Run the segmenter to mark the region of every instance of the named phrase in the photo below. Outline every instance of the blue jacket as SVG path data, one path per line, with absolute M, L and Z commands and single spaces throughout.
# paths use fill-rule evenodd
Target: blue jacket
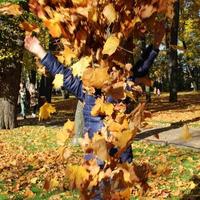
M 97 116 L 95 116 L 95 117 L 91 115 L 91 110 L 95 103 L 97 97 L 98 99 L 98 95 L 93 96 L 88 94 L 83 91 L 83 87 L 81 79 L 77 77 L 73 76 L 71 69 L 68 67 L 66 67 L 60 63 L 59 63 L 57 59 L 49 53 L 48 52 L 44 58 L 43 58 L 41 62 L 52 75 L 61 74 L 65 75 L 64 76 L 64 86 L 68 91 L 72 93 L 79 99 L 84 102 L 83 114 L 84 116 L 84 123 L 85 127 L 83 131 L 88 132 L 90 138 L 92 138 L 95 132 L 100 131 L 103 126 L 103 122 L 101 117 Z M 140 60 L 139 61 L 141 65 L 138 65 L 137 70 L 138 74 L 143 75 L 143 76 L 147 74 L 150 67 L 156 57 L 158 53 L 158 52 L 151 48 L 151 50 L 149 50 L 148 55 Z M 125 151 L 123 156 L 122 154 L 121 161 L 124 162 L 126 161 L 131 162 L 132 160 L 132 152 L 131 148 L 128 148 L 126 152 Z M 115 150 L 113 150 L 110 154 L 114 154 Z

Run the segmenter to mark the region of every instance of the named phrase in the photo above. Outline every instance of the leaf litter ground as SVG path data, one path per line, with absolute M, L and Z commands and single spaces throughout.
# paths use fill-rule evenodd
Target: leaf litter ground
M 60 150 L 56 140 L 56 133 L 59 132 L 67 118 L 73 119 L 76 104 L 76 100 L 72 98 L 63 101 L 60 96 L 54 98 L 54 103 L 58 112 L 53 117 L 50 121 L 40 122 L 31 118 L 24 120 L 19 120 L 20 127 L 13 130 L 0 130 L 0 200 L 13 199 L 17 200 L 22 199 L 35 199 L 39 200 L 52 199 L 78 199 L 78 191 L 70 191 L 68 181 L 65 175 L 65 168 L 68 163 L 75 164 L 80 163 L 82 158 L 81 148 L 71 146 L 69 141 L 68 146 L 72 151 L 72 155 L 67 160 L 63 161 L 60 157 Z M 132 199 L 196 199 L 200 198 L 200 153 L 187 149 L 183 149 L 171 146 L 150 144 L 146 142 L 133 142 L 133 149 L 135 162 L 139 164 L 144 163 L 148 166 L 149 172 L 147 180 L 149 187 L 146 193 L 143 193 L 137 184 L 132 190 L 133 195 Z M 197 119 L 200 114 L 200 108 L 198 105 L 198 94 L 186 93 L 182 93 L 180 96 L 181 105 L 176 103 L 172 104 L 167 103 L 165 94 L 158 98 L 154 98 L 148 109 L 152 111 L 153 117 L 149 121 L 149 126 L 154 127 L 176 122 L 191 120 L 191 126 L 198 126 L 199 122 Z M 196 111 L 195 115 L 188 115 L 191 110 Z

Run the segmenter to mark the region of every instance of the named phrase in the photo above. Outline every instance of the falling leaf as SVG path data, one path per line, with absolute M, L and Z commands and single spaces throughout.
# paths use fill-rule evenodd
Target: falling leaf
M 64 51 L 60 52 L 58 56 L 57 56 L 60 62 L 66 65 L 70 65 L 72 61 L 72 59 L 76 58 L 77 57 L 75 52 L 71 51 L 73 50 L 67 46 L 65 46 Z
M 72 0 L 72 3 L 75 5 L 82 6 L 86 6 L 88 1 L 89 0 Z
M 84 72 L 89 65 L 90 67 L 91 60 L 92 62 L 92 57 L 86 56 L 84 57 L 82 57 L 79 61 L 75 63 L 71 66 L 73 75 L 76 76 L 82 77 Z
M 117 16 L 117 12 L 116 12 L 114 7 L 112 3 L 109 3 L 109 4 L 105 6 L 103 10 L 103 14 L 107 19 L 110 25 L 112 23 L 116 20 Z
M 126 130 L 121 132 L 113 132 L 112 135 L 113 135 L 115 139 L 112 142 L 113 144 L 121 149 L 123 149 L 129 145 L 131 140 L 134 138 L 137 132 L 136 133 L 136 129 L 131 131 L 130 130 Z
M 93 116 L 97 116 L 101 115 L 99 116 L 104 115 L 102 116 L 106 115 L 111 116 L 112 112 L 113 114 L 114 107 L 112 103 L 105 103 L 103 100 L 103 99 L 98 98 L 95 102 L 95 107 L 94 105 L 91 111 L 91 115 Z
M 109 36 L 104 45 L 102 53 L 104 54 L 111 55 L 116 51 L 119 45 L 120 41 L 116 36 L 117 35 L 113 34 Z
M 85 183 L 88 181 L 89 181 L 89 172 L 87 172 L 87 171 L 83 166 L 73 165 L 69 165 L 66 170 L 66 176 L 70 181 L 71 186 L 72 188 L 77 187 L 75 188 L 81 189 L 83 188 Z
M 87 87 L 93 87 L 98 89 L 103 87 L 103 86 L 109 82 L 110 78 L 108 72 L 108 68 L 103 67 L 100 67 L 96 68 L 88 68 L 84 71 L 82 79 L 83 83 L 84 86 Z
M 62 32 L 61 26 L 59 22 L 53 19 L 48 19 L 50 20 L 45 20 L 44 23 L 47 28 L 48 28 L 49 32 L 51 35 L 51 36 L 56 38 L 61 36 Z
M 182 139 L 186 141 L 190 140 L 192 137 L 191 132 L 190 134 L 188 126 L 186 123 L 183 127 L 182 132 Z
M 2 4 L 0 4 L 0 13 L 3 14 L 12 15 L 17 16 L 22 14 L 21 8 L 18 4 L 4 3 Z
M 107 148 L 105 138 L 101 135 L 97 134 L 96 133 L 92 139 L 92 147 L 94 151 L 96 156 L 102 160 L 104 161 L 108 161 L 109 160 L 109 156 Z
M 74 122 L 69 120 L 64 124 L 64 125 L 62 130 L 57 134 L 57 143 L 60 145 L 64 145 L 67 139 L 73 136 L 74 134 Z
M 63 85 L 64 81 L 64 75 L 62 74 L 56 74 L 54 79 L 52 83 L 54 88 L 56 89 L 60 89 Z
M 40 107 L 39 112 L 39 121 L 49 119 L 51 116 L 51 114 L 56 112 L 55 106 L 54 108 L 51 104 L 50 104 L 46 102 L 43 106 Z

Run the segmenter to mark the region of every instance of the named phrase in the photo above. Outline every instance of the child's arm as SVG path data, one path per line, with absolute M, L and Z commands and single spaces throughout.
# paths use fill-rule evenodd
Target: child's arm
M 39 40 L 35 37 L 27 36 L 25 39 L 25 48 L 37 56 L 41 59 L 41 62 L 51 74 L 55 76 L 57 74 L 63 74 L 64 76 L 64 87 L 69 91 L 75 95 L 75 96 L 81 100 L 83 100 L 84 96 L 84 95 L 82 87 L 82 82 L 78 77 L 74 77 L 71 70 L 60 63 L 59 63 L 57 59 L 49 53 L 48 54 L 40 44 Z

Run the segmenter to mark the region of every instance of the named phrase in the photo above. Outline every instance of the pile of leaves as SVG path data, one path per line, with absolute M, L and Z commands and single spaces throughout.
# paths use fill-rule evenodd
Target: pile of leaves
M 144 111 L 145 103 L 139 104 L 130 110 L 123 100 L 128 99 L 134 102 L 141 93 L 141 87 L 128 79 L 133 75 L 132 70 L 133 51 L 136 45 L 133 42 L 133 38 L 141 39 L 146 34 L 153 35 L 161 29 L 165 28 L 161 24 L 168 24 L 168 20 L 172 18 L 173 14 L 173 4 L 174 0 L 167 1 L 161 0 L 144 0 L 140 1 L 120 0 L 114 1 L 94 0 L 52 0 L 48 1 L 42 0 L 29 0 L 30 10 L 40 18 L 49 31 L 52 37 L 57 38 L 62 50 L 57 57 L 66 65 L 72 65 L 73 74 L 81 77 L 85 91 L 93 96 L 97 92 L 102 95 L 97 99 L 91 114 L 94 116 L 101 116 L 103 120 L 104 126 L 91 140 L 86 132 L 84 140 L 81 143 L 83 149 L 86 154 L 93 154 L 93 159 L 86 161 L 80 166 L 76 165 L 68 166 L 66 173 L 70 180 L 72 188 L 77 188 L 80 190 L 82 199 L 90 199 L 96 195 L 98 190 L 103 199 L 130 199 L 131 189 L 135 182 L 140 182 L 144 189 L 146 189 L 144 182 L 146 175 L 144 171 L 140 177 L 134 164 L 120 163 L 120 155 L 131 145 L 132 141 L 136 134 L 140 129 L 144 120 L 147 115 Z M 34 25 L 23 26 L 24 29 L 30 32 L 36 30 Z M 107 96 L 112 97 L 114 103 L 107 103 Z M 98 160 L 105 162 L 102 168 L 98 164 Z

